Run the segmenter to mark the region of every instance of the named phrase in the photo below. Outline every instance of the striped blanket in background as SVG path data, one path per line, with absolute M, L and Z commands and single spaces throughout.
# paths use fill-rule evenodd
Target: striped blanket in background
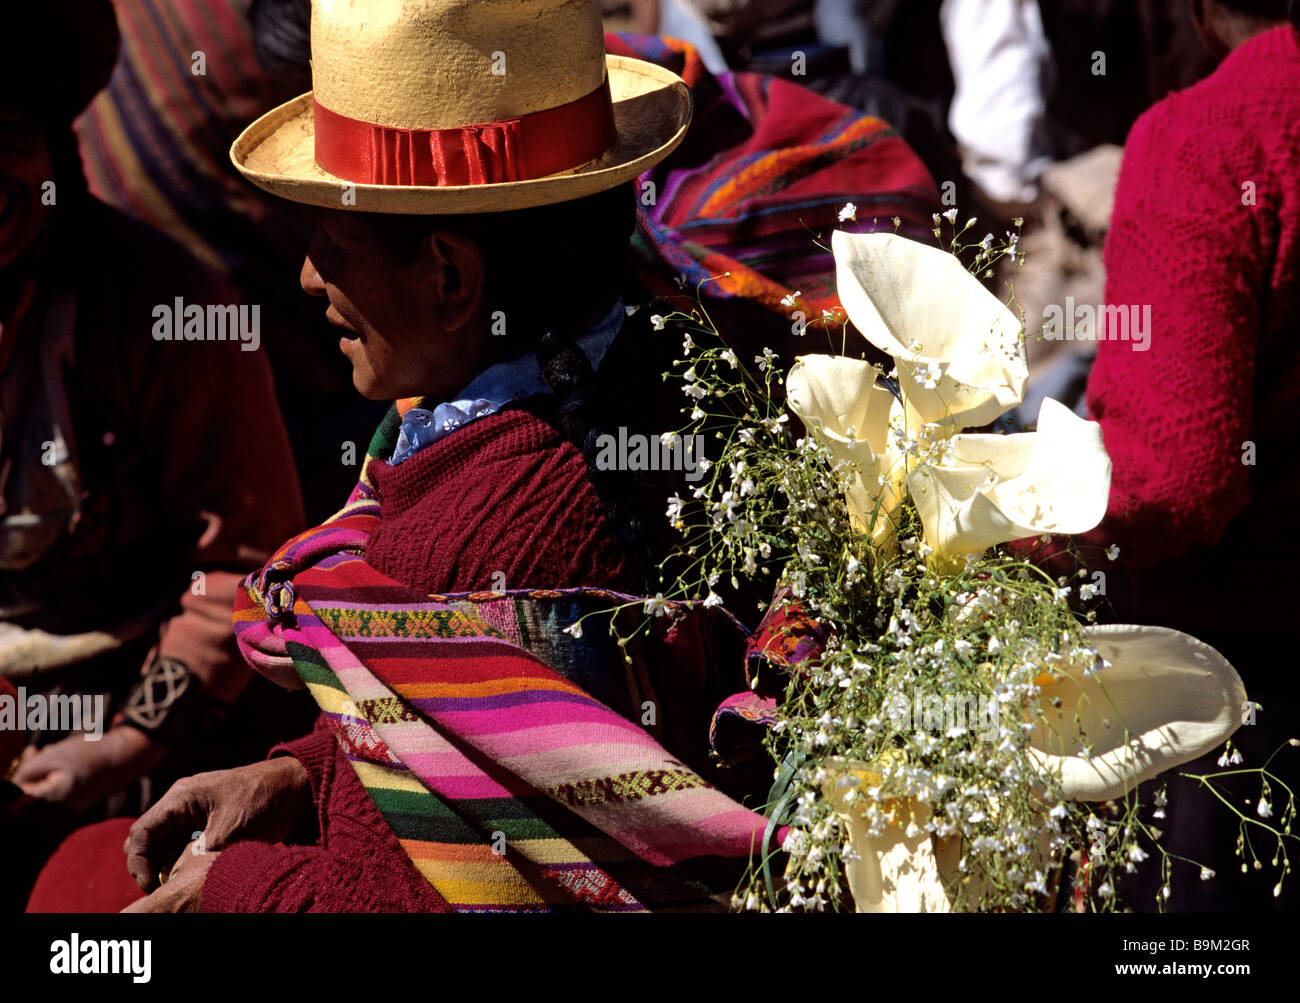
M 903 234 L 932 242 L 932 214 L 939 209 L 939 193 L 927 168 L 905 141 L 885 122 L 822 97 L 791 80 L 753 73 L 709 74 L 691 46 L 679 40 L 637 35 L 606 35 L 607 51 L 658 63 L 678 73 L 693 88 L 694 118 L 682 147 L 641 179 L 642 200 L 636 243 L 645 282 L 660 295 L 676 291 L 671 279 L 684 275 L 688 291 L 715 276 L 701 291 L 706 297 L 747 299 L 784 315 L 790 310 L 779 302 L 793 292 L 803 293 L 799 305 L 814 314 L 838 309 L 828 234 L 837 227 L 859 232 L 875 227 L 892 230 L 895 217 Z M 856 206 L 857 221 L 839 222 L 839 212 L 849 202 Z
M 257 274 L 268 257 L 265 245 L 281 237 L 265 218 L 279 207 L 236 174 L 228 159 L 229 145 L 250 121 L 293 95 L 259 66 L 245 12 L 247 0 L 114 0 L 121 39 L 119 59 L 109 84 L 75 124 L 89 187 L 94 196 L 168 234 L 203 262 L 229 275 Z
M 415 865 L 454 909 L 462 911 L 620 911 L 717 909 L 725 907 L 768 821 L 722 793 L 662 745 L 654 734 L 685 696 L 668 688 L 689 663 L 740 649 L 744 629 L 721 610 L 676 603 L 622 652 L 607 631 L 613 614 L 625 635 L 645 620 L 644 600 L 590 589 L 425 597 L 377 572 L 363 561 L 366 541 L 380 515 L 378 499 L 365 473 L 347 506 L 327 523 L 288 542 L 262 571 L 245 581 L 233 619 L 240 648 L 252 666 L 282 685 L 305 686 L 331 720 L 359 777 Z M 391 453 L 397 411 L 372 442 L 370 459 Z M 564 631 L 588 613 L 579 639 Z M 707 736 L 708 707 L 699 734 Z

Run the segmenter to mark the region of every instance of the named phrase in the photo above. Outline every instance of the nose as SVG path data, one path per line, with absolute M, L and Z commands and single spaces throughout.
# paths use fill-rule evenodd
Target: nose
M 305 257 L 300 272 L 300 284 L 303 291 L 310 295 L 319 296 L 326 296 L 326 285 L 313 258 L 320 259 L 325 248 L 324 235 L 318 225 Z
M 321 296 L 326 294 L 325 284 L 309 254 L 304 259 L 300 274 L 300 286 L 308 295 Z

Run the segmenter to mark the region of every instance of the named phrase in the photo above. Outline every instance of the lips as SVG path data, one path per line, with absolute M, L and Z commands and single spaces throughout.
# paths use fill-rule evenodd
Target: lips
M 354 329 L 343 317 L 332 304 L 325 310 L 325 317 L 330 324 L 350 333 L 343 337 L 349 340 L 357 340 L 358 336 Z

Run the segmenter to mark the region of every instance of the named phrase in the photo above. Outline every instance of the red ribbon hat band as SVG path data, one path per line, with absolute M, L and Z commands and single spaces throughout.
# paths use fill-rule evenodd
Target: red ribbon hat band
M 358 183 L 394 186 L 468 186 L 532 180 L 568 170 L 602 156 L 617 139 L 608 76 L 593 92 L 567 104 L 507 120 L 443 129 L 403 129 L 366 122 L 335 113 L 314 100 L 315 161 L 322 169 L 339 178 Z

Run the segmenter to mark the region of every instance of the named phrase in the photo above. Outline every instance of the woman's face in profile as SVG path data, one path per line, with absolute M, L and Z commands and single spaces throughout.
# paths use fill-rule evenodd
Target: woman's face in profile
M 449 397 L 467 384 L 481 368 L 483 343 L 467 334 L 465 318 L 480 311 L 481 287 L 469 282 L 475 270 L 474 262 L 465 260 L 473 246 L 427 239 L 411 254 L 386 241 L 366 214 L 330 210 L 321 215 L 299 278 L 305 292 L 327 298 L 326 319 L 341 331 L 339 348 L 352 364 L 354 386 L 365 398 L 391 400 L 420 395 Z M 472 256 L 482 265 L 475 248 Z

